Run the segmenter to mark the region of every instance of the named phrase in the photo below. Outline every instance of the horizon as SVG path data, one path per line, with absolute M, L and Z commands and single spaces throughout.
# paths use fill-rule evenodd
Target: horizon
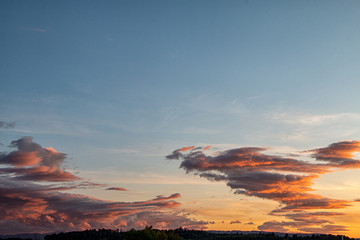
M 137 231 L 141 231 L 144 230 L 149 227 L 157 231 L 175 231 L 181 229 L 185 231 L 203 231 L 217 234 L 218 233 L 233 233 L 254 234 L 273 234 L 282 236 L 283 235 L 289 235 L 290 237 L 305 236 L 312 236 L 329 235 L 338 236 L 349 237 L 345 235 L 328 234 L 320 233 L 303 233 L 275 232 L 271 232 L 255 230 L 250 231 L 234 230 L 219 230 L 189 229 L 180 227 L 175 229 L 160 229 L 152 228 L 152 226 L 147 226 L 144 228 L 136 229 L 132 229 L 123 231 L 122 229 L 89 229 L 73 231 L 63 232 L 59 232 L 37 233 L 26 233 L 16 234 L 0 235 L 0 237 L 20 237 L 24 238 L 28 236 L 29 235 L 40 235 L 44 237 L 44 236 L 53 234 L 66 233 L 76 232 L 87 231 L 102 231 L 102 230 L 118 232 L 125 232 L 133 230 Z M 358 238 L 350 238 L 353 239 L 360 239 Z
M 2 38 L 0 46 L 0 234 L 27 232 L 68 231 L 95 228 L 129 229 L 150 226 L 160 229 L 195 228 L 210 231 L 251 231 L 325 233 L 360 238 L 360 111 L 358 106 L 360 83 L 359 58 L 360 54 L 359 1 L 325 1 L 245 0 L 241 1 L 197 0 L 166 0 L 48 1 L 2 0 L 0 4 L 0 30 Z

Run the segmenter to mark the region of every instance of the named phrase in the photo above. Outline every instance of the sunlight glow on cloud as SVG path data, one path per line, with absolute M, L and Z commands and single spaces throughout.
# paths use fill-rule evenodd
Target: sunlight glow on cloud
M 109 228 L 118 229 L 142 228 L 150 224 L 156 228 L 174 228 L 181 227 L 204 229 L 207 223 L 188 218 L 188 214 L 182 211 L 176 210 L 181 204 L 175 200 L 182 196 L 177 192 L 168 196 L 161 195 L 149 200 L 133 202 L 107 201 L 80 194 L 71 194 L 63 191 L 100 187 L 108 187 L 106 190 L 126 191 L 126 189 L 118 187 L 110 187 L 104 184 L 99 184 L 86 181 L 62 169 L 61 166 L 67 155 L 59 152 L 52 148 L 44 148 L 32 141 L 32 137 L 24 137 L 12 142 L 10 146 L 18 149 L 8 153 L 0 153 L 0 163 L 10 167 L 0 168 L 0 213 L 1 217 L 0 224 L 0 230 L 2 234 L 33 232 L 46 232 L 80 230 L 91 228 Z
M 352 169 L 360 168 L 360 161 L 353 158 L 354 154 L 360 151 L 360 141 L 344 141 L 331 144 L 327 147 L 304 151 L 302 153 L 309 154 L 311 158 L 316 159 L 316 164 L 295 158 L 297 154 L 287 154 L 295 157 L 286 157 L 263 154 L 266 148 L 248 147 L 236 148 L 221 152 L 217 152 L 214 156 L 206 155 L 200 150 L 196 148 L 186 154 L 180 153 L 176 150 L 166 158 L 183 160 L 180 165 L 187 173 L 192 173 L 212 181 L 224 181 L 237 194 L 269 199 L 279 202 L 282 206 L 269 213 L 274 216 L 282 216 L 293 221 L 272 221 L 264 223 L 257 228 L 263 231 L 279 231 L 284 232 L 292 230 L 307 232 L 322 232 L 327 231 L 331 232 L 346 231 L 346 226 L 334 225 L 330 218 L 341 214 L 341 213 L 318 211 L 340 209 L 351 206 L 351 201 L 334 199 L 311 193 L 314 179 L 319 177 L 319 175 L 337 170 Z M 321 229 L 317 226 L 321 225 Z
M 52 148 L 43 148 L 38 144 L 32 141 L 32 137 L 25 137 L 11 142 L 10 147 L 16 148 L 18 149 L 8 154 L 1 153 L 0 158 L 0 164 L 5 164 L 10 165 L 13 167 L 4 168 L 0 168 L 0 173 L 7 174 L 14 174 L 16 179 L 22 180 L 45 181 L 61 182 L 79 180 L 80 178 L 72 174 L 61 169 L 61 165 L 66 158 L 66 154 L 58 152 Z

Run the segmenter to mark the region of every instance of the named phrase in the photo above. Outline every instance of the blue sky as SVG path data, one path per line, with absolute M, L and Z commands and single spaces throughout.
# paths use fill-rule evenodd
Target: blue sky
M 6 1 L 0 1 L 0 80 L 0 120 L 4 122 L 16 122 L 15 128 L 1 129 L 0 139 L 2 151 L 10 151 L 6 146 L 12 141 L 23 136 L 32 136 L 35 142 L 67 154 L 67 167 L 85 175 L 85 171 L 102 173 L 110 169 L 122 176 L 145 174 L 156 176 L 185 174 L 178 168 L 179 164 L 165 160 L 165 156 L 184 146 L 215 146 L 220 149 L 242 146 L 260 146 L 302 150 L 325 146 L 334 142 L 360 139 L 360 111 L 358 106 L 360 83 L 360 28 L 359 1 L 121 1 Z M 150 191 L 136 196 L 146 200 L 155 194 Z M 153 191 L 159 194 L 172 193 L 170 189 L 163 193 L 161 187 L 155 185 Z

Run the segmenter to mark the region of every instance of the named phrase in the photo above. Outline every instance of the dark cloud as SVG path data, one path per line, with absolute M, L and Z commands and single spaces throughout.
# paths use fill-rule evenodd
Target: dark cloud
M 175 199 L 180 197 L 182 196 L 178 193 L 175 193 L 171 195 L 167 197 L 166 197 L 162 195 L 157 196 L 156 199 L 157 200 L 166 200 Z
M 209 179 L 207 180 L 219 181 L 223 181 L 227 180 L 227 177 L 224 175 L 212 173 L 200 173 L 202 174 L 197 174 L 201 177 Z
M 341 231 L 347 231 L 346 227 L 338 225 L 333 225 L 333 221 L 331 221 L 331 217 L 344 215 L 343 213 L 327 212 L 295 212 L 281 215 L 289 219 L 294 221 L 283 221 L 281 222 L 277 221 L 273 221 L 265 222 L 257 228 L 262 231 L 272 231 L 291 232 L 291 228 L 299 229 L 298 231 L 310 233 L 327 233 Z M 338 231 L 333 227 L 337 226 Z
M 290 226 L 293 227 L 297 225 L 295 223 L 291 223 L 282 221 L 283 222 L 275 221 L 268 221 L 270 222 L 266 222 L 259 226 L 258 225 L 258 229 L 261 231 L 276 232 L 288 232 L 287 226 L 288 227 Z
M 123 191 L 126 189 L 86 181 L 62 169 L 62 165 L 67 155 L 59 152 L 52 148 L 44 148 L 37 143 L 33 142 L 31 137 L 24 137 L 11 143 L 10 146 L 17 149 L 9 153 L 0 153 L 0 164 L 7 166 L 0 169 L 0 233 L 5 234 L 32 232 L 45 232 L 82 230 L 92 228 L 120 228 L 124 229 L 141 228 L 148 225 L 164 228 L 182 227 L 203 229 L 209 223 L 190 219 L 188 215 L 177 210 L 180 205 L 176 200 L 182 196 L 178 192 L 167 196 L 161 195 L 149 200 L 135 202 L 107 201 L 80 194 L 73 194 L 67 191 L 72 190 L 99 187 L 111 190 Z
M 340 142 L 334 143 L 327 147 L 306 151 L 312 153 L 312 157 L 317 159 L 316 160 L 328 162 L 328 165 L 332 167 L 345 168 L 360 168 L 360 161 L 353 158 L 353 153 L 360 151 L 360 141 L 344 141 Z
M 166 158 L 171 160 L 174 159 L 178 159 L 182 156 L 182 152 L 185 152 L 191 150 L 195 150 L 195 147 L 193 146 L 189 146 L 191 147 L 182 147 L 184 148 L 174 150 L 171 155 L 166 156 Z M 196 151 L 198 149 L 202 149 L 199 147 L 197 149 L 196 147 Z
M 321 224 L 326 223 L 334 223 L 329 219 L 331 218 L 329 217 L 345 215 L 343 213 L 329 212 L 302 212 L 298 213 L 292 213 L 286 214 L 286 217 L 295 221 L 301 222 L 301 221 L 305 222 L 310 220 L 313 223 Z
M 278 156 L 273 156 L 260 153 L 268 149 L 262 148 L 254 148 L 238 148 L 225 151 L 215 156 L 206 155 L 201 151 L 194 151 L 187 154 L 183 154 L 176 150 L 170 155 L 167 156 L 168 159 L 181 159 L 183 160 L 180 167 L 184 169 L 188 172 L 195 171 L 206 171 L 239 168 L 250 171 L 270 171 L 274 170 L 281 171 L 285 171 L 303 173 L 312 173 L 316 174 L 323 173 L 330 171 L 325 164 L 310 164 L 310 163 L 292 158 L 285 158 Z
M 150 225 L 158 229 L 175 229 L 181 227 L 191 229 L 206 229 L 206 225 L 212 223 L 205 221 L 201 221 L 194 219 L 189 218 L 187 213 L 185 213 L 182 211 L 165 212 L 159 211 L 160 212 L 150 211 L 144 211 L 139 213 L 122 217 L 118 220 L 117 224 L 120 224 L 121 228 L 129 229 L 133 226 L 137 226 L 137 228 L 143 228 Z
M 176 225 L 178 228 L 183 222 L 187 227 L 196 226 L 200 226 L 204 227 L 205 223 L 189 219 L 184 215 L 179 215 L 170 210 L 176 208 L 181 204 L 173 200 L 181 196 L 178 194 L 173 194 L 167 197 L 163 196 L 145 201 L 133 202 L 110 202 L 78 194 L 63 193 L 52 187 L 27 182 L 17 181 L 2 177 L 0 183 L 0 214 L 2 217 L 2 223 L 0 220 L 0 229 L 4 229 L 10 222 L 19 226 L 25 225 L 34 226 L 37 231 L 47 231 L 56 229 L 67 230 L 76 230 L 80 229 L 105 227 L 114 228 L 118 228 L 126 222 L 126 226 L 140 228 L 147 225 L 159 225 L 160 221 L 165 228 L 168 225 Z M 2 231 L 2 233 L 11 233 L 11 231 Z M 138 220 L 134 222 L 131 222 L 134 218 Z M 168 222 L 167 216 L 171 216 Z M 154 216 L 159 216 L 156 220 Z
M 238 220 L 233 220 L 235 221 L 231 221 L 230 224 L 238 224 L 242 223 L 242 222 Z
M 124 188 L 118 187 L 109 187 L 111 188 L 107 188 L 106 190 L 110 190 L 121 191 L 128 191 Z
M 4 129 L 14 128 L 16 124 L 15 122 L 8 122 L 0 121 L 0 128 L 6 128 Z
M 307 154 L 318 161 L 313 163 L 296 158 L 301 155 L 291 153 L 286 155 L 294 157 L 286 157 L 264 154 L 263 152 L 269 149 L 257 147 L 250 147 L 238 148 L 216 153 L 216 155 L 207 155 L 202 151 L 197 149 L 186 153 L 181 153 L 177 150 L 167 157 L 169 159 L 177 159 L 181 160 L 180 168 L 184 169 L 188 173 L 193 173 L 211 181 L 223 181 L 233 190 L 235 194 L 241 194 L 278 201 L 283 206 L 274 210 L 269 214 L 283 216 L 292 221 L 279 221 L 266 222 L 259 227 L 259 230 L 276 231 L 287 231 L 288 227 L 299 231 L 314 232 L 310 230 L 315 226 L 318 227 L 319 223 L 324 229 L 335 229 L 330 221 L 321 219 L 321 217 L 332 217 L 338 215 L 330 212 L 318 212 L 312 213 L 306 211 L 339 209 L 347 207 L 351 205 L 351 201 L 328 198 L 317 194 L 311 193 L 314 179 L 319 177 L 319 175 L 333 171 L 337 169 L 341 170 L 346 169 L 360 168 L 360 161 L 352 157 L 354 153 L 360 151 L 360 141 L 345 141 L 331 144 L 327 147 L 310 150 L 302 152 L 303 155 Z
M 175 159 L 179 159 L 182 155 L 181 152 L 175 150 L 174 152 L 173 150 L 173 153 L 165 157 L 168 159 L 171 160 Z
M 325 234 L 339 232 L 344 232 L 349 230 L 345 227 L 340 225 L 324 225 L 326 226 L 318 227 L 310 227 L 300 228 L 300 231 L 307 232 L 313 232 Z

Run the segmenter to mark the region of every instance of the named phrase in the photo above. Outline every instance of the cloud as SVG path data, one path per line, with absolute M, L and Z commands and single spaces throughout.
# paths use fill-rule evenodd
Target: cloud
M 79 180 L 81 179 L 69 172 L 62 170 L 61 166 L 67 155 L 59 152 L 52 148 L 44 148 L 32 141 L 32 137 L 21 137 L 23 138 L 11 142 L 10 147 L 16 148 L 18 149 L 7 154 L 4 153 L 0 154 L 0 164 L 10 165 L 10 167 L 4 168 L 0 168 L 0 174 L 11 174 L 15 175 L 15 179 L 23 180 L 46 181 L 62 181 L 60 182 Z
M 6 128 L 4 129 L 14 128 L 16 124 L 15 122 L 8 122 L 0 121 L 0 128 Z
M 180 149 L 179 149 L 175 151 L 183 152 L 194 149 L 194 146 L 189 146 L 191 147 L 184 147 Z
M 181 204 L 172 200 L 181 196 L 176 194 L 166 197 L 159 197 L 145 201 L 133 202 L 114 202 L 106 201 L 79 194 L 62 193 L 47 186 L 26 182 L 16 181 L 12 179 L 2 177 L 0 183 L 0 214 L 2 217 L 2 223 L 0 220 L 0 229 L 4 229 L 3 233 L 10 233 L 14 230 L 7 230 L 3 227 L 10 223 L 16 223 L 18 232 L 22 225 L 30 226 L 34 226 L 33 231 L 39 231 L 43 232 L 59 230 L 63 231 L 76 230 L 80 230 L 90 228 L 118 228 L 126 222 L 126 226 L 130 228 L 140 228 L 144 225 L 152 225 L 160 221 L 148 216 L 158 216 L 164 227 L 168 224 L 179 226 L 180 222 L 189 222 L 188 226 L 200 225 L 205 228 L 203 223 L 195 220 L 189 221 L 185 216 L 177 216 L 178 221 L 173 221 L 174 216 L 174 211 L 168 211 L 176 208 Z M 168 215 L 173 217 L 169 220 L 165 217 Z M 135 217 L 138 221 L 131 222 Z
M 177 159 L 181 160 L 180 168 L 184 169 L 187 173 L 192 173 L 212 181 L 222 181 L 233 190 L 235 194 L 240 194 L 273 200 L 280 203 L 281 207 L 273 210 L 270 214 L 284 217 L 290 220 L 281 222 L 276 221 L 266 222 L 259 226 L 259 230 L 278 231 L 286 231 L 291 228 L 301 231 L 311 232 L 314 225 L 320 225 L 325 229 L 342 229 L 329 227 L 333 222 L 321 220 L 320 216 L 333 217 L 337 215 L 330 212 L 311 212 L 318 210 L 329 210 L 346 208 L 351 205 L 351 201 L 328 198 L 312 193 L 313 180 L 323 174 L 337 170 L 360 168 L 360 161 L 354 158 L 354 153 L 360 151 L 360 141 L 344 141 L 331 144 L 327 147 L 304 151 L 300 154 L 307 154 L 316 160 L 312 162 L 301 160 L 298 153 L 286 154 L 294 157 L 285 157 L 262 153 L 270 149 L 258 147 L 244 147 L 218 152 L 214 155 L 208 155 L 197 149 L 188 153 L 181 153 L 175 150 L 171 155 L 167 156 L 168 159 Z
M 345 227 L 340 225 L 325 225 L 327 226 L 319 227 L 310 227 L 300 228 L 301 231 L 308 232 L 313 232 L 327 234 L 330 232 L 334 233 L 337 232 L 343 232 L 349 230 Z
M 162 195 L 157 196 L 156 199 L 157 200 L 168 200 L 175 199 L 180 197 L 182 196 L 178 193 L 175 193 L 167 197 L 165 197 Z
M 107 188 L 106 190 L 110 190 L 121 191 L 128 191 L 124 188 L 118 187 L 109 187 L 111 188 Z
M 287 214 L 286 217 L 295 221 L 301 222 L 299 221 L 305 221 L 303 222 L 309 221 L 310 218 L 311 220 L 311 222 L 314 223 L 322 224 L 323 223 L 334 223 L 328 218 L 330 217 L 344 215 L 343 213 L 333 212 L 302 212 L 298 213 L 295 213 Z
M 233 220 L 235 221 L 231 221 L 230 224 L 238 224 L 242 223 L 242 222 L 238 220 Z
M 310 233 L 326 233 L 342 231 L 347 231 L 347 227 L 338 225 L 333 225 L 333 221 L 330 221 L 331 217 L 337 216 L 344 215 L 343 213 L 327 212 L 297 212 L 293 213 L 289 213 L 284 215 L 283 216 L 294 221 L 283 221 L 281 222 L 277 221 L 273 221 L 265 222 L 257 228 L 262 231 L 274 231 L 289 232 L 289 228 L 293 228 L 298 229 L 298 231 Z M 338 226 L 335 229 L 334 226 Z
M 312 114 L 292 112 L 280 112 L 282 113 L 277 113 L 267 114 L 266 117 L 274 120 L 278 122 L 283 122 L 289 124 L 308 126 L 317 126 L 325 124 L 328 124 L 337 121 L 343 120 L 350 121 L 348 120 L 358 121 L 360 118 L 360 114 L 356 113 L 348 113 L 326 114 L 321 115 L 317 114 Z
M 178 159 L 182 156 L 181 152 L 190 151 L 188 150 L 193 150 L 194 148 L 194 146 L 189 146 L 191 147 L 182 147 L 184 148 L 174 150 L 172 154 L 167 156 L 166 158 L 171 159 Z
M 312 153 L 312 157 L 320 161 L 324 161 L 328 162 L 328 165 L 332 167 L 343 168 L 360 168 L 360 161 L 353 158 L 353 154 L 360 151 L 360 141 L 343 141 L 341 142 L 333 143 L 327 147 L 306 151 L 307 152 Z
M 117 187 L 109 187 L 107 185 L 84 181 L 80 178 L 62 169 L 62 165 L 67 155 L 59 152 L 52 148 L 44 148 L 37 143 L 33 142 L 31 137 L 24 137 L 12 142 L 10 146 L 17 149 L 9 153 L 0 153 L 0 164 L 8 166 L 0 169 L 0 232 L 4 234 L 31 232 L 41 232 L 72 231 L 93 228 L 119 228 L 123 229 L 138 228 L 149 225 L 161 228 L 183 227 L 205 229 L 207 222 L 190 219 L 186 213 L 177 210 L 181 204 L 176 201 L 181 196 L 178 192 L 167 196 L 161 195 L 149 200 L 133 202 L 107 201 L 80 194 L 72 194 L 64 191 L 88 188 L 105 187 L 109 190 L 125 191 L 125 189 Z
M 175 229 L 181 227 L 191 229 L 206 229 L 206 225 L 212 223 L 205 221 L 201 221 L 194 219 L 188 218 L 188 214 L 182 211 L 165 212 L 159 211 L 160 212 L 148 211 L 149 212 L 144 211 L 136 214 L 125 216 L 118 220 L 118 223 L 122 223 L 121 227 L 129 230 L 131 226 L 137 226 L 137 228 L 143 228 L 150 225 L 157 229 Z

